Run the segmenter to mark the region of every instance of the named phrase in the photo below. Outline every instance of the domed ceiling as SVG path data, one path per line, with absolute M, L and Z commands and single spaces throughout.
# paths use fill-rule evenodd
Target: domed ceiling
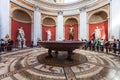
M 80 0 L 64 0 L 64 3 L 71 3 L 79 1 Z
M 69 3 L 73 3 L 81 0 L 42 0 L 45 1 L 56 3 L 65 3 L 65 4 Z
M 27 1 L 32 4 L 36 6 L 40 7 L 40 9 L 43 9 L 55 11 L 63 11 L 70 10 L 81 9 L 79 8 L 84 7 L 94 3 L 99 0 L 24 0 Z

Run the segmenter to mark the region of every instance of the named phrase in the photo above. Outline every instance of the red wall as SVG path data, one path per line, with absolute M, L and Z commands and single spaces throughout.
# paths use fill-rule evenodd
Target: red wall
M 12 19 L 11 20 L 11 38 L 14 42 L 14 45 L 17 46 L 17 37 L 18 29 L 17 31 L 18 27 L 23 27 L 24 33 L 25 31 L 26 44 L 28 46 L 30 46 L 31 42 L 31 23 L 23 23 L 16 21 Z
M 105 39 L 108 40 L 108 21 L 105 21 L 100 23 L 94 24 L 89 24 L 89 39 L 94 39 L 94 33 L 93 35 L 95 28 L 96 30 L 97 25 L 99 29 L 100 27 L 101 31 L 101 39 Z
M 51 40 L 56 40 L 56 27 L 54 26 L 42 26 L 42 40 L 45 41 L 47 40 L 47 32 L 46 32 L 49 28 L 50 30 L 52 35 L 51 36 Z
M 74 24 L 76 25 L 73 25 L 74 31 L 74 40 L 78 40 L 78 24 Z M 69 40 L 69 29 L 70 25 L 65 25 L 65 40 Z

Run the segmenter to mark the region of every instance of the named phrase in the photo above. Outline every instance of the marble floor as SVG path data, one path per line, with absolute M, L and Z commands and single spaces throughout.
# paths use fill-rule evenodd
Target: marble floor
M 0 80 L 120 80 L 120 57 L 111 54 L 101 53 L 90 51 L 78 49 L 74 50 L 75 55 L 76 54 L 80 54 L 86 56 L 87 59 L 88 60 L 83 63 L 81 63 L 65 67 L 66 66 L 54 66 L 55 63 L 53 63 L 53 65 L 46 64 L 42 63 L 39 62 L 37 58 L 39 55 L 43 55 L 47 53 L 47 49 L 43 48 L 28 48 L 30 49 L 17 50 L 10 52 L 0 53 Z M 78 58 L 79 61 L 84 61 L 84 58 Z M 46 61 L 49 63 L 51 63 L 51 61 Z M 61 54 L 57 56 L 62 56 Z M 69 63 L 72 64 L 72 62 Z

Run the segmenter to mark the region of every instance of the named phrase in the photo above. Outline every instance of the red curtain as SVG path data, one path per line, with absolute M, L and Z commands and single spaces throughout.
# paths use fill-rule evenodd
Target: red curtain
M 17 44 L 17 39 L 18 27 L 23 27 L 24 33 L 25 31 L 26 44 L 28 46 L 30 46 L 31 42 L 31 23 L 23 23 L 16 21 L 12 19 L 11 20 L 11 38 L 14 42 L 14 46 L 18 45 Z
M 74 29 L 74 40 L 78 40 L 78 24 L 73 24 L 75 25 L 72 25 Z M 65 25 L 65 40 L 69 40 L 69 31 L 70 25 Z
M 94 31 L 96 28 L 97 26 L 101 31 L 101 39 L 109 40 L 108 39 L 108 21 L 105 21 L 100 23 L 94 24 L 89 24 L 89 39 L 94 39 Z
M 51 40 L 56 40 L 56 36 L 55 38 L 56 34 L 56 27 L 54 26 L 42 26 L 42 40 L 45 41 L 47 40 L 47 32 L 46 32 L 49 28 L 50 30 L 52 35 L 51 36 Z

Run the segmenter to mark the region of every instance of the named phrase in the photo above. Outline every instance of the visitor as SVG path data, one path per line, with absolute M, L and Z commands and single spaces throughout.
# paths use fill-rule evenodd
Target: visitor
M 97 39 L 95 42 L 95 46 L 98 52 L 99 52 L 100 44 L 100 39 Z
M 9 39 L 8 42 L 7 46 L 8 44 L 7 49 L 7 51 L 12 51 L 14 41 L 13 43 L 13 40 Z
M 100 41 L 100 49 L 103 53 L 104 49 L 104 40 L 102 38 Z

